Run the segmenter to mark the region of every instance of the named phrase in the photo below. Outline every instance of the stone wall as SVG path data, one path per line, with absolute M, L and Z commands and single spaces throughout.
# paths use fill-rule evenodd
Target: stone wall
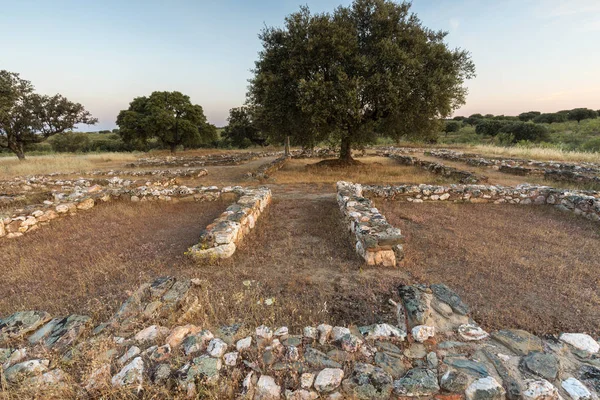
M 235 253 L 236 247 L 247 234 L 253 229 L 258 218 L 271 201 L 271 192 L 268 188 L 252 189 L 236 188 L 231 191 L 239 197 L 236 202 L 231 205 L 202 232 L 199 243 L 190 248 L 188 252 L 191 256 L 198 259 L 229 258 Z
M 402 247 L 403 237 L 400 230 L 390 225 L 374 206 L 371 201 L 363 196 L 361 185 L 340 181 L 337 185 L 337 200 L 341 211 L 345 218 L 350 230 L 356 238 L 355 250 L 370 265 L 396 266 L 397 260 L 403 258 L 403 251 Z
M 440 163 L 436 163 L 419 159 L 415 157 L 411 156 L 394 153 L 387 153 L 386 155 L 401 164 L 404 165 L 418 166 L 432 173 L 441 175 L 448 178 L 456 180 L 462 183 L 476 183 L 488 181 L 488 178 L 484 176 L 476 174 L 472 172 L 460 170 Z
M 115 200 L 120 200 L 136 202 L 157 201 L 210 201 L 218 199 L 225 193 L 243 194 L 246 189 L 239 187 L 225 187 L 221 189 L 215 186 L 205 187 L 191 187 L 169 184 L 170 180 L 130 188 L 129 184 L 121 186 L 76 186 L 70 194 L 62 193 L 55 193 L 54 201 L 47 200 L 42 204 L 31 205 L 15 210 L 9 215 L 0 214 L 0 240 L 19 237 L 26 233 L 34 231 L 54 220 L 67 216 L 71 216 L 90 209 L 99 204 Z
M 269 178 L 271 174 L 281 169 L 290 158 L 289 156 L 284 155 L 279 157 L 268 163 L 264 164 L 257 168 L 257 170 L 251 173 L 250 172 L 251 177 L 258 179 L 265 180 Z
M 215 154 L 211 154 L 203 156 L 180 156 L 158 157 L 152 157 L 139 159 L 135 162 L 127 164 L 126 166 L 135 168 L 153 166 L 151 167 L 162 166 L 174 167 L 177 166 L 189 167 L 194 166 L 215 166 L 236 165 L 263 157 L 269 157 L 282 154 L 282 152 L 241 152 L 239 153 Z
M 595 221 L 600 221 L 600 193 L 593 191 L 584 191 L 552 188 L 547 186 L 519 185 L 512 187 L 496 185 L 452 185 L 444 186 L 421 184 L 416 185 L 379 186 L 367 185 L 362 186 L 364 195 L 368 197 L 379 197 L 389 199 L 405 199 L 410 202 L 419 203 L 426 201 L 445 201 L 479 203 L 538 205 L 550 205 L 556 207 L 562 211 L 574 213 Z
M 539 337 L 522 330 L 510 328 L 488 333 L 469 317 L 469 308 L 456 293 L 443 284 L 399 286 L 389 300 L 389 309 L 379 306 L 382 322 L 365 326 L 332 326 L 324 323 L 293 330 L 285 326 L 247 326 L 242 323 L 210 328 L 187 323 L 204 305 L 198 302 L 201 281 L 163 277 L 139 287 L 108 322 L 96 324 L 89 317 L 77 315 L 53 318 L 47 313 L 36 311 L 19 312 L 0 320 L 0 367 L 3 389 L 42 398 L 52 392 L 56 398 L 62 391 L 78 398 L 100 398 L 106 396 L 128 396 L 155 393 L 159 390 L 179 398 L 196 398 L 210 393 L 224 399 L 398 399 L 421 398 L 444 400 L 484 400 L 525 399 L 529 400 L 596 399 L 600 391 L 600 342 L 586 334 L 568 333 Z
M 548 180 L 586 184 L 600 184 L 600 177 L 596 175 L 600 173 L 600 166 L 592 163 L 574 163 L 530 160 L 510 158 L 503 158 L 485 157 L 475 154 L 471 154 L 441 149 L 443 150 L 432 150 L 425 153 L 432 156 L 453 161 L 464 162 L 469 165 L 490 167 L 505 173 L 523 176 L 528 175 L 539 175 Z

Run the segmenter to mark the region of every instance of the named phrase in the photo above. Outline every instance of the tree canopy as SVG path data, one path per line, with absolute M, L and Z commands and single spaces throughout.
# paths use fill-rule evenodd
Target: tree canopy
M 230 114 L 228 118 L 228 125 L 223 132 L 223 138 L 227 143 L 240 148 L 246 148 L 252 145 L 266 145 L 267 141 L 254 121 L 253 113 L 249 107 L 239 107 L 230 109 Z
M 116 122 L 119 127 L 119 132 L 124 142 L 137 147 L 144 147 L 150 138 L 156 138 L 174 153 L 178 146 L 196 146 L 216 140 L 216 128 L 207 122 L 202 106 L 191 103 L 189 96 L 183 94 L 177 91 L 171 92 L 164 92 L 155 91 L 150 96 L 134 98 L 127 110 L 120 111 Z
M 598 113 L 594 110 L 586 108 L 577 108 L 568 112 L 568 114 L 567 118 L 570 120 L 575 120 L 579 123 L 581 120 L 588 119 L 593 119 L 598 117 Z
M 437 131 L 441 118 L 445 118 L 465 102 L 466 90 L 463 83 L 474 76 L 474 66 L 467 51 L 449 48 L 444 40 L 448 33 L 427 29 L 410 9 L 410 3 L 399 4 L 388 0 L 355 0 L 350 6 L 337 8 L 333 13 L 312 14 L 307 6 L 287 17 L 283 28 L 266 28 L 260 35 L 263 44 L 250 85 L 248 101 L 257 111 L 257 118 L 261 124 L 272 127 L 266 133 L 273 136 L 291 135 L 295 143 L 304 145 L 327 139 L 334 140 L 341 145 L 341 158 L 347 161 L 351 160 L 351 147 L 372 141 L 378 134 L 395 138 L 403 136 L 427 136 Z
M 26 146 L 35 143 L 39 143 L 51 136 L 74 128 L 78 123 L 94 124 L 98 121 L 80 104 L 72 102 L 60 94 L 51 96 L 34 93 L 34 88 L 30 81 L 22 79 L 18 73 L 1 70 L 0 75 L 0 147 L 9 149 L 22 161 L 25 157 Z

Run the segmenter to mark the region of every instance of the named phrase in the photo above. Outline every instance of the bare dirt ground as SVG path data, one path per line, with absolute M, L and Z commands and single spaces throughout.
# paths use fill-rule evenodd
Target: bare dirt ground
M 401 229 L 406 237 L 406 257 L 400 268 L 410 274 L 413 280 L 426 283 L 444 282 L 457 291 L 472 308 L 474 319 L 489 329 L 520 328 L 540 334 L 567 331 L 585 331 L 596 335 L 600 334 L 600 246 L 600 231 L 596 223 L 546 207 L 528 207 L 512 205 L 428 203 L 418 204 L 378 201 L 378 206 L 391 224 Z

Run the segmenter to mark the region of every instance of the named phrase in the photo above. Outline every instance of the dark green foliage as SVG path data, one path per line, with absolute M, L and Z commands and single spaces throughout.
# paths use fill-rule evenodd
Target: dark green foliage
M 463 116 L 455 116 L 453 119 L 453 120 L 458 121 L 463 121 L 467 118 Z
M 479 121 L 484 119 L 483 115 L 478 113 L 471 115 L 463 121 L 465 123 L 473 126 L 477 124 L 478 122 Z
M 563 122 L 567 121 L 568 117 L 568 113 L 566 112 L 559 112 L 555 113 L 546 113 L 539 115 L 533 119 L 533 122 L 538 123 L 550 123 L 548 124 L 554 123 Z
M 509 121 L 505 121 L 492 119 L 485 119 L 477 121 L 476 129 L 476 133 L 481 135 L 496 136 L 500 132 L 501 128 L 510 123 Z
M 578 122 L 578 124 L 581 120 L 588 119 L 593 119 L 598 117 L 598 113 L 596 111 L 586 108 L 577 108 L 568 112 L 567 116 L 568 120 L 574 120 Z
M 410 10 L 410 3 L 398 4 L 388 0 L 355 0 L 350 6 L 337 8 L 333 13 L 311 14 L 307 6 L 287 17 L 284 28 L 265 28 L 260 37 L 263 44 L 250 86 L 249 101 L 256 109 L 256 117 L 260 128 L 271 137 L 291 136 L 294 143 L 308 147 L 325 138 L 341 145 L 341 158 L 348 161 L 351 157 L 351 148 L 372 142 L 379 136 L 398 138 L 403 136 L 427 138 L 435 134 L 440 125 L 440 118 L 445 118 L 465 102 L 466 89 L 463 82 L 474 76 L 474 66 L 467 51 L 450 49 L 444 41 L 446 33 L 427 30 Z
M 530 121 L 537 117 L 541 115 L 541 112 L 535 111 L 528 111 L 530 112 L 525 112 L 518 115 L 518 119 L 521 121 L 525 122 Z
M 24 154 L 27 147 L 45 140 L 49 137 L 72 129 L 79 123 L 94 124 L 98 121 L 79 103 L 74 103 L 59 94 L 53 96 L 41 95 L 34 93 L 34 88 L 31 82 L 20 78 L 19 74 L 1 70 L 0 75 L 0 147 L 8 149 L 15 154 L 21 160 L 25 158 Z
M 216 140 L 217 136 L 216 128 L 207 122 L 201 106 L 192 104 L 189 97 L 179 92 L 153 92 L 149 97 L 139 97 L 134 99 L 127 110 L 122 110 L 117 117 L 117 124 L 119 128 L 119 134 L 126 144 L 137 149 L 146 149 L 150 138 L 156 138 L 174 153 L 178 146 L 191 147 L 198 147 Z
M 453 121 L 446 121 L 445 124 L 444 128 L 444 132 L 448 133 L 457 132 L 459 131 L 462 125 L 462 123 L 458 121 Z
M 51 142 L 52 149 L 56 152 L 85 152 L 89 151 L 91 142 L 87 133 L 81 133 L 67 132 L 55 136 Z
M 240 148 L 246 148 L 255 145 L 259 145 L 263 146 L 267 144 L 267 141 L 262 134 L 254 122 L 252 113 L 250 107 L 240 107 L 231 109 L 228 119 L 228 126 L 224 128 L 223 135 L 223 140 L 227 142 L 229 145 Z
M 549 132 L 546 126 L 530 122 L 514 122 L 508 124 L 501 128 L 500 132 L 507 134 L 512 135 L 513 139 L 512 138 L 513 143 L 524 141 L 539 142 L 549 140 Z

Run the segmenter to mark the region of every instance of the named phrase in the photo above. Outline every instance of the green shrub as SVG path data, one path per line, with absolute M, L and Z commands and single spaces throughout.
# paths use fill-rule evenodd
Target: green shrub
M 537 142 L 547 141 L 550 138 L 547 127 L 543 125 L 530 122 L 513 122 L 501 128 L 501 132 L 512 134 L 514 137 L 514 142 L 526 141 Z
M 69 132 L 60 134 L 54 136 L 50 142 L 52 149 L 56 152 L 86 152 L 90 151 L 91 142 L 88 134 L 84 133 L 77 133 Z

